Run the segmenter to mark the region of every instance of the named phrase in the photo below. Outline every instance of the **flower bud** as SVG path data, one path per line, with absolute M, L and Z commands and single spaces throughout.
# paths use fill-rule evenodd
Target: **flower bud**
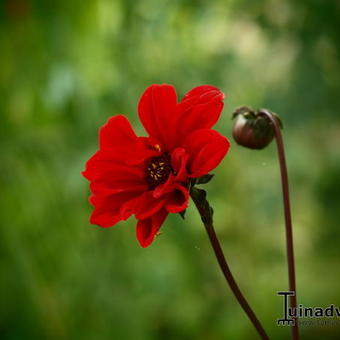
M 243 106 L 236 109 L 233 114 L 232 119 L 234 119 L 234 125 L 232 133 L 233 137 L 237 144 L 252 149 L 262 149 L 266 147 L 274 138 L 275 132 L 273 124 L 268 117 L 260 111 L 256 112 L 251 108 L 246 106 Z M 271 113 L 275 119 L 277 119 L 280 127 L 282 128 L 282 124 L 279 118 L 275 113 Z

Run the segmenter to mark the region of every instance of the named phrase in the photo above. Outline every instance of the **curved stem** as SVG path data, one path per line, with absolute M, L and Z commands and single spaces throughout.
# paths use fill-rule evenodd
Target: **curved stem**
M 254 326 L 261 339 L 265 340 L 269 340 L 269 338 L 260 322 L 251 308 L 248 303 L 244 296 L 240 290 L 233 276 L 223 253 L 221 246 L 214 229 L 212 221 L 212 210 L 208 205 L 207 201 L 203 202 L 194 195 L 192 193 L 191 196 L 200 214 L 202 220 L 207 232 L 218 262 L 220 267 L 227 282 L 235 297 L 250 320 Z
M 290 296 L 290 306 L 296 309 L 297 305 L 296 287 L 295 268 L 294 255 L 293 240 L 292 225 L 290 204 L 289 193 L 288 176 L 283 141 L 280 126 L 278 121 L 273 114 L 269 111 L 265 109 L 261 109 L 259 113 L 265 115 L 272 123 L 274 127 L 276 141 L 280 167 L 282 187 L 284 210 L 285 221 L 286 243 L 287 254 L 288 268 L 289 286 L 289 290 L 295 293 L 294 296 Z M 295 316 L 293 327 L 291 328 L 292 340 L 299 340 L 298 320 Z

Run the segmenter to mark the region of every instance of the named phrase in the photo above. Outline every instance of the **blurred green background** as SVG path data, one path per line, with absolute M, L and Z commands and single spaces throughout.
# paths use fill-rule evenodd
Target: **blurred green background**
M 159 237 L 150 248 L 143 249 L 136 243 L 134 218 L 106 230 L 89 224 L 88 183 L 80 174 L 86 160 L 97 150 L 97 131 L 109 116 L 119 113 L 127 115 L 138 133 L 144 133 L 136 114 L 136 105 L 142 91 L 152 83 L 169 83 L 175 85 L 180 97 L 188 90 L 200 84 L 214 84 L 228 94 L 224 113 L 216 128 L 225 135 L 231 136 L 231 113 L 236 106 L 247 104 L 256 108 L 266 107 L 280 114 L 283 122 L 290 179 L 295 240 L 299 302 L 307 306 L 340 305 L 340 256 L 339 252 L 340 188 L 340 27 L 339 22 L 340 2 L 336 0 L 266 1 L 122 0 L 2 0 L 0 7 L 0 254 L 0 339 L 89 339 L 148 340 L 159 339 L 250 340 L 257 339 L 256 333 L 225 285 L 197 213 L 191 204 L 184 222 L 178 215 L 168 218 Z M 281 195 L 275 144 L 260 152 L 244 149 L 233 143 L 229 154 L 215 173 L 215 178 L 206 188 L 215 211 L 216 229 L 237 280 L 273 339 L 289 339 L 289 328 L 276 326 L 276 319 L 281 316 L 282 302 L 275 292 L 288 289 Z M 301 327 L 302 339 L 340 339 L 339 325 Z

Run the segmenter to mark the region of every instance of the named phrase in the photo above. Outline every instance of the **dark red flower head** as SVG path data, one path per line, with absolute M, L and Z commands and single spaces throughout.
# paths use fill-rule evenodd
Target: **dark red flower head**
M 127 118 L 121 115 L 111 117 L 99 132 L 99 149 L 88 161 L 83 175 L 90 181 L 91 194 L 89 201 L 95 207 L 89 221 L 102 227 L 110 227 L 134 214 L 137 220 L 137 238 L 143 248 L 149 246 L 169 213 L 179 213 L 187 208 L 189 195 L 188 186 L 191 179 L 200 177 L 208 173 L 218 165 L 229 149 L 229 140 L 210 128 L 217 122 L 223 107 L 224 94 L 216 87 L 205 85 L 194 88 L 185 95 L 182 101 L 178 102 L 174 86 L 165 85 L 153 85 L 147 88 L 140 100 L 138 106 L 139 117 L 149 136 L 144 138 L 136 136 Z

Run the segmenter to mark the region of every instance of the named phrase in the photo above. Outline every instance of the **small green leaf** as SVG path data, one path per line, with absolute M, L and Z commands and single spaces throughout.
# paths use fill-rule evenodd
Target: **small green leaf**
M 192 188 L 193 188 L 197 182 L 197 179 L 196 178 L 192 178 L 189 183 L 188 188 L 189 192 L 191 189 Z
M 214 176 L 214 174 L 207 174 L 198 178 L 197 179 L 196 183 L 199 184 L 205 184 L 210 182 L 210 181 Z

